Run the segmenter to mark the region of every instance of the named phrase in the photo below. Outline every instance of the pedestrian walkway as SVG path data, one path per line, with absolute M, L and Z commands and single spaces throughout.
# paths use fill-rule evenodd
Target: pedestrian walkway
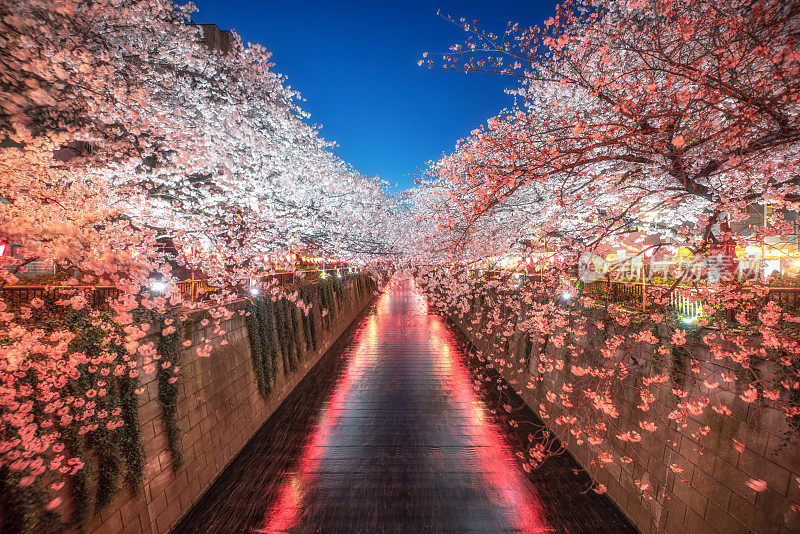
M 632 528 L 608 499 L 588 490 L 586 474 L 574 475 L 577 464 L 566 455 L 551 459 L 540 469 L 526 474 L 516 453 L 523 445 L 508 423 L 508 414 L 496 408 L 491 389 L 485 388 L 468 367 L 461 337 L 429 310 L 425 298 L 411 279 L 396 275 L 374 305 L 328 353 L 280 407 L 174 531 L 179 532 L 557 532 L 633 532 Z

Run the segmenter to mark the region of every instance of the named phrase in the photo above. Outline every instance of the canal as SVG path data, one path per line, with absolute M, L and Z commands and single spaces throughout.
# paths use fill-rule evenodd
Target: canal
M 469 351 L 461 335 L 429 310 L 424 296 L 412 280 L 398 275 L 280 406 L 173 532 L 570 532 L 636 532 L 610 500 L 589 490 L 589 478 L 567 453 L 554 457 L 529 473 L 521 467 L 527 426 L 535 417 L 510 388 L 497 388 L 497 380 L 470 364 Z M 503 407 L 515 406 L 510 415 Z

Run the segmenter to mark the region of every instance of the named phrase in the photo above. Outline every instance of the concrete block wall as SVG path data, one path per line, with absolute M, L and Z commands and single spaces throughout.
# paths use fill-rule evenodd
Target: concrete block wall
M 312 313 L 319 333 L 318 351 L 308 349 L 296 373 L 285 373 L 278 357 L 277 379 L 267 400 L 259 393 L 251 356 L 246 319 L 237 313 L 221 325 L 225 334 L 212 336 L 212 326 L 201 327 L 202 311 L 191 313 L 184 327 L 184 339 L 191 339 L 192 345 L 182 350 L 177 414 L 184 465 L 173 471 L 171 454 L 162 427 L 160 402 L 157 396 L 158 384 L 154 375 L 148 375 L 142 386 L 147 390 L 140 396 L 139 414 L 142 439 L 147 454 L 142 486 L 137 496 L 124 488 L 117 494 L 113 502 L 88 522 L 84 531 L 95 534 L 146 533 L 167 533 L 184 515 L 311 368 L 360 313 L 373 299 L 371 292 L 366 292 L 358 298 L 352 278 L 344 281 L 344 297 L 331 328 L 323 329 L 320 319 L 320 303 L 315 301 Z M 213 338 L 213 351 L 209 357 L 199 358 L 196 353 L 197 344 L 206 336 Z M 233 308 L 243 308 L 243 303 L 238 303 Z
M 637 430 L 642 436 L 641 443 L 611 442 L 606 450 L 616 457 L 627 456 L 637 459 L 631 464 L 616 462 L 604 465 L 595 461 L 586 444 L 578 445 L 567 429 L 550 424 L 550 428 L 597 482 L 605 485 L 609 496 L 642 533 L 695 534 L 787 534 L 800 532 L 800 511 L 800 445 L 782 413 L 753 404 L 746 404 L 732 393 L 719 393 L 724 399 L 711 395 L 712 405 L 722 400 L 733 410 L 731 416 L 713 413 L 702 421 L 689 419 L 688 429 L 669 432 L 661 428 L 653 434 L 641 430 L 638 424 L 643 413 L 635 407 L 640 401 L 638 393 L 629 383 L 624 383 L 614 394 L 614 401 L 620 412 L 615 431 Z M 527 337 L 517 329 L 507 348 L 496 332 L 485 329 L 487 310 L 477 309 L 465 315 L 447 314 L 478 350 L 507 363 L 494 366 L 536 412 L 547 391 L 560 391 L 568 371 L 546 374 L 532 389 L 526 387 L 532 374 L 538 374 L 539 347 L 534 343 L 530 354 L 525 354 Z M 677 406 L 669 382 L 655 390 L 654 412 L 667 413 Z M 589 333 L 572 343 L 588 348 L 602 346 L 602 337 Z M 752 478 L 767 481 L 767 490 L 757 493 L 745 483 Z M 701 443 L 690 435 L 706 423 L 711 429 Z M 651 489 L 644 495 L 633 483 L 637 479 L 649 484 Z M 713 359 L 696 347 L 693 356 L 709 363 Z M 549 358 L 561 357 L 560 350 L 550 344 L 546 352 Z M 678 475 L 668 467 L 674 462 L 685 470 Z M 548 404 L 551 422 L 561 414 Z M 700 387 L 687 375 L 686 389 Z M 530 358 L 528 368 L 515 363 Z M 745 447 L 740 452 L 734 444 L 734 438 Z

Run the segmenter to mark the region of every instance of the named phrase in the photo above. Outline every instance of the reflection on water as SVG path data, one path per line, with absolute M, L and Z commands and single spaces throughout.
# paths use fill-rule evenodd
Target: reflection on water
M 386 530 L 413 531 L 496 531 L 549 532 L 553 530 L 546 522 L 535 488 L 521 468 L 493 417 L 486 417 L 487 409 L 474 392 L 472 381 L 454 337 L 438 316 L 429 315 L 426 301 L 412 280 L 397 276 L 380 297 L 375 308 L 356 335 L 329 399 L 318 413 L 297 458 L 281 476 L 281 482 L 258 531 L 267 532 L 320 530 L 345 532 Z
M 590 480 L 569 455 L 554 456 L 529 474 L 522 471 L 518 457 L 537 418 L 507 389 L 500 398 L 495 375 L 484 369 L 490 382 L 482 382 L 466 364 L 460 337 L 428 311 L 426 302 L 410 279 L 395 279 L 367 315 L 362 316 L 305 377 L 176 527 L 174 533 L 290 532 L 548 532 L 617 534 L 636 531 L 606 497 L 587 490 Z M 513 417 L 502 409 L 506 401 L 515 405 Z

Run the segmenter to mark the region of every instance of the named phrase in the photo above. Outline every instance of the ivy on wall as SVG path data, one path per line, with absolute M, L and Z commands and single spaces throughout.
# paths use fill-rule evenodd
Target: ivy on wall
M 97 488 L 95 494 L 95 513 L 108 505 L 112 501 L 113 497 L 121 486 L 120 479 L 124 459 L 121 453 L 118 433 L 107 429 L 103 424 L 97 430 L 90 435 L 89 440 L 90 445 L 99 459 L 99 463 L 97 471 Z M 115 388 L 111 388 L 105 397 L 98 399 L 98 409 L 108 411 L 120 406 L 119 397 Z
M 261 394 L 265 396 L 268 395 L 267 387 L 263 365 L 264 355 L 266 351 L 266 342 L 262 337 L 262 332 L 261 323 L 263 320 L 263 313 L 259 301 L 248 298 L 246 308 L 245 318 L 248 334 L 248 338 L 251 350 L 251 356 L 258 389 Z
M 337 315 L 338 310 L 341 306 L 344 296 L 344 289 L 343 280 L 338 277 L 331 277 L 320 282 L 319 286 L 320 290 L 320 298 L 323 310 L 327 310 L 327 314 L 322 318 L 323 327 L 330 328 Z
M 70 379 L 64 387 L 75 396 L 83 396 L 91 389 L 105 389 L 105 394 L 95 398 L 95 413 L 113 413 L 125 423 L 116 428 L 98 424 L 95 430 L 85 433 L 79 432 L 88 420 L 76 420 L 59 429 L 68 457 L 78 459 L 84 466 L 67 479 L 64 490 L 71 494 L 72 516 L 67 519 L 69 525 L 81 528 L 90 517 L 113 502 L 114 496 L 124 487 L 134 493 L 140 492 L 145 462 L 145 454 L 140 432 L 138 390 L 141 384 L 138 377 L 123 373 L 101 374 L 84 369 L 77 377 Z M 319 328 L 330 328 L 344 301 L 345 283 L 337 277 L 299 288 L 302 300 L 313 305 L 308 314 L 299 311 L 293 302 L 283 298 L 274 302 L 267 297 L 246 302 L 246 318 L 253 362 L 260 393 L 267 398 L 273 388 L 281 359 L 285 373 L 296 370 L 309 352 L 320 349 Z M 144 308 L 134 311 L 135 322 L 152 324 L 158 357 L 154 359 L 163 430 L 167 438 L 174 470 L 180 469 L 183 459 L 177 415 L 178 387 L 176 370 L 179 366 L 183 328 L 177 312 L 162 316 Z M 40 482 L 27 487 L 19 487 L 20 474 L 3 467 L 0 471 L 0 528 L 10 532 L 48 532 L 63 529 L 61 514 L 45 509 L 52 496 Z M 85 354 L 90 360 L 104 354 L 114 356 L 108 367 L 125 366 L 124 332 L 107 311 L 83 310 L 55 318 L 42 319 L 42 328 L 57 331 L 69 330 L 74 334 L 69 351 Z M 353 278 L 348 295 L 363 299 L 374 289 L 374 280 L 363 274 Z M 44 403 L 35 403 L 34 412 L 43 410 Z M 94 415 L 98 422 L 105 423 L 104 416 Z M 322 317 L 323 308 L 329 312 Z M 9 341 L 0 339 L 0 345 Z
M 334 295 L 332 289 L 333 280 L 327 280 L 321 284 L 321 297 L 323 308 L 326 312 L 324 319 L 325 328 L 330 328 L 336 313 L 336 304 Z
M 259 391 L 264 398 L 268 397 L 274 384 L 279 356 L 282 357 L 285 351 L 281 351 L 283 335 L 282 322 L 279 315 L 280 313 L 279 304 L 266 297 L 252 299 L 248 299 L 245 316 L 247 325 L 252 361 Z
M 286 299 L 280 299 L 273 301 L 268 297 L 248 299 L 245 313 L 253 365 L 259 391 L 264 398 L 268 397 L 274 384 L 278 363 L 278 357 L 282 359 L 284 375 L 296 370 L 303 352 L 302 337 L 307 323 L 298 321 L 295 305 Z M 311 326 L 308 324 L 309 338 L 311 335 Z
M 87 372 L 85 368 L 80 376 L 68 385 L 75 395 L 82 395 L 90 389 L 105 390 L 105 395 L 95 397 L 96 411 L 100 414 L 118 413 L 124 421 L 123 426 L 111 430 L 101 421 L 96 430 L 81 436 L 78 430 L 80 424 L 76 418 L 69 427 L 62 429 L 62 438 L 73 456 L 81 460 L 85 466 L 71 477 L 70 482 L 74 503 L 72 523 L 80 526 L 92 512 L 96 514 L 110 503 L 124 481 L 129 488 L 136 489 L 142 478 L 144 463 L 138 416 L 138 403 L 134 394 L 139 380 L 130 378 L 127 373 L 120 375 L 110 373 L 106 376 Z M 104 351 L 114 356 L 114 364 L 123 364 L 124 349 L 122 345 L 124 334 L 120 325 L 104 312 L 79 312 L 65 318 L 61 324 L 76 334 L 71 343 L 70 351 L 84 353 L 91 358 L 96 358 Z M 99 460 L 96 470 L 91 461 L 89 451 Z M 92 492 L 96 481 L 96 490 Z
M 12 472 L 5 466 L 0 469 L 0 511 L 0 532 L 54 532 L 59 530 L 61 526 L 59 514 L 45 509 L 45 505 L 48 499 L 46 492 L 37 486 L 23 487 L 19 485 L 21 474 Z
M 41 326 L 45 331 L 69 331 L 75 334 L 69 345 L 69 352 L 88 356 L 87 363 L 78 366 L 78 375 L 70 378 L 63 386 L 65 395 L 82 398 L 91 390 L 103 392 L 93 398 L 94 405 L 90 415 L 76 414 L 70 423 L 58 429 L 67 457 L 76 458 L 83 466 L 65 480 L 72 502 L 72 516 L 66 519 L 68 524 L 81 528 L 89 517 L 111 503 L 115 495 L 124 485 L 134 492 L 140 491 L 144 465 L 144 449 L 141 441 L 136 390 L 139 386 L 138 378 L 131 378 L 128 373 L 105 373 L 90 372 L 88 367 L 103 356 L 112 358 L 105 364 L 109 370 L 122 366 L 126 368 L 123 330 L 107 311 L 87 310 L 39 318 Z M 28 487 L 19 487 L 20 474 L 4 468 L 0 472 L 0 491 L 4 497 L 0 501 L 0 520 L 3 532 L 47 532 L 60 530 L 63 526 L 60 514 L 46 509 L 46 504 L 52 497 L 40 481 Z M 113 417 L 120 417 L 124 424 L 116 428 L 105 425 Z M 80 428 L 88 423 L 96 423 L 96 428 L 89 432 L 80 433 Z M 45 401 L 36 402 L 32 409 L 35 414 L 41 414 Z M 33 381 L 38 378 L 32 373 L 27 379 Z M 140 320 L 146 314 L 139 314 Z
M 71 456 L 79 459 L 85 465 L 69 479 L 69 486 L 71 490 L 73 503 L 73 512 L 70 520 L 73 525 L 82 525 L 89 516 L 93 506 L 93 501 L 91 490 L 94 477 L 94 471 L 92 463 L 87 460 L 85 442 L 84 438 L 77 433 L 77 425 L 73 424 L 61 430 L 61 439 L 68 449 Z
M 169 316 L 159 317 L 155 324 L 159 325 L 161 334 L 158 339 L 157 352 L 162 356 L 157 366 L 158 396 L 162 406 L 162 426 L 167 438 L 169 448 L 171 453 L 173 470 L 177 471 L 183 463 L 183 456 L 180 441 L 180 431 L 177 420 L 177 409 L 178 387 L 175 369 L 180 366 L 179 357 L 181 346 L 180 332 L 182 332 L 182 324 L 178 316 L 173 312 Z M 169 326 L 173 332 L 166 335 L 162 334 Z
M 310 350 L 316 351 L 316 340 L 312 338 L 311 330 L 312 328 L 312 320 L 313 316 L 309 317 L 310 311 L 309 309 L 309 315 L 301 311 L 300 318 L 303 332 L 303 336 L 306 353 Z M 309 302 L 308 296 L 309 294 L 307 290 L 303 288 L 300 293 L 300 298 L 305 302 Z
M 125 485 L 132 493 L 137 494 L 141 492 L 141 487 L 140 483 L 143 475 L 145 459 L 145 451 L 141 440 L 137 397 L 135 390 L 140 386 L 138 377 L 132 378 L 127 374 L 123 374 L 118 380 L 123 419 L 125 423 L 119 430 L 120 449 L 124 460 L 123 480 Z
M 61 430 L 62 440 L 70 451 L 73 457 L 79 458 L 85 467 L 77 471 L 70 479 L 74 506 L 73 515 L 71 519 L 73 524 L 82 524 L 88 517 L 94 505 L 94 497 L 91 491 L 96 474 L 91 461 L 87 458 L 87 450 L 92 444 L 99 445 L 100 466 L 112 471 L 104 474 L 104 483 L 118 475 L 119 462 L 109 459 L 116 451 L 103 447 L 104 439 L 92 439 L 87 435 L 80 435 L 78 430 L 81 424 L 76 417 L 69 426 Z M 76 335 L 70 343 L 70 352 L 85 353 L 90 358 L 97 357 L 103 349 L 106 333 L 100 326 L 101 322 L 95 321 L 85 312 L 77 312 L 66 317 L 62 326 L 67 328 Z M 81 365 L 79 377 L 67 385 L 69 392 L 77 397 L 96 386 L 97 374 L 89 372 Z M 100 432 L 99 426 L 95 434 Z
M 277 320 L 276 311 L 274 305 L 271 301 L 264 300 L 263 305 L 266 312 L 266 321 L 263 326 L 264 330 L 263 333 L 267 351 L 265 354 L 266 359 L 264 363 L 267 372 L 265 375 L 271 385 L 277 379 L 278 371 L 278 364 L 281 354 L 277 326 Z
M 269 299 L 264 298 L 252 300 L 248 299 L 246 319 L 253 363 L 259 392 L 265 397 L 269 395 L 274 381 L 278 355 L 277 346 L 277 335 L 275 330 L 274 305 Z
M 284 377 L 288 374 L 291 367 L 288 342 L 288 330 L 285 318 L 283 303 L 283 299 L 274 302 L 276 331 L 278 335 L 278 342 L 277 347 L 282 356 L 283 372 Z
M 293 305 L 286 299 L 280 300 L 282 314 L 281 316 L 283 324 L 285 337 L 284 337 L 282 347 L 286 350 L 289 362 L 289 370 L 294 373 L 298 368 L 298 355 L 296 339 L 296 332 L 293 328 L 294 324 L 291 318 L 292 312 L 289 307 Z
M 294 353 L 298 364 L 305 359 L 305 351 L 303 341 L 304 334 L 301 328 L 297 315 L 298 311 L 297 307 L 287 301 L 287 310 L 290 320 L 292 341 L 294 348 Z
M 284 376 L 297 370 L 301 362 L 305 361 L 307 352 L 319 350 L 318 316 L 321 328 L 329 329 L 338 310 L 344 301 L 344 282 L 337 277 L 300 287 L 298 293 L 300 300 L 313 304 L 308 314 L 300 311 L 294 303 L 283 297 L 274 301 L 268 296 L 247 299 L 245 314 L 253 366 L 259 391 L 265 399 L 270 395 L 276 378 L 279 358 L 281 358 Z M 355 277 L 353 293 L 357 298 L 362 299 L 373 289 L 374 283 L 370 277 L 362 274 Z M 320 311 L 324 309 L 328 311 L 324 317 Z

